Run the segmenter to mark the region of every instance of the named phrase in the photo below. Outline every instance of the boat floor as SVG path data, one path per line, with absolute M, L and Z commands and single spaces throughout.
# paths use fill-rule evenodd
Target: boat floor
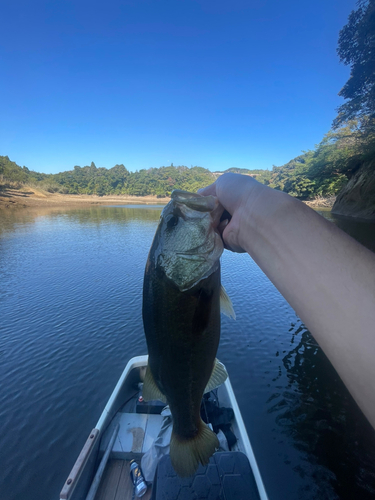
M 107 465 L 102 478 L 99 488 L 95 497 L 95 500 L 132 500 L 134 488 L 130 475 L 130 460 L 121 460 L 113 459 L 108 461 Z M 150 485 L 148 489 L 142 499 L 143 500 L 149 500 L 151 497 L 152 489 Z

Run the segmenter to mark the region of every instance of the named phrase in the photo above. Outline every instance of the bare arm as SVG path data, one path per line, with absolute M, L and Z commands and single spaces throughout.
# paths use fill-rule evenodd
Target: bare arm
M 258 183 L 254 179 L 236 174 L 224 174 L 212 185 L 202 190 L 200 194 L 215 194 L 221 203 L 232 216 L 230 223 L 223 230 L 222 236 L 227 247 L 235 251 L 247 251 L 291 305 L 309 329 L 328 357 L 371 424 L 375 426 L 375 255 L 304 204 L 284 193 L 276 191 Z

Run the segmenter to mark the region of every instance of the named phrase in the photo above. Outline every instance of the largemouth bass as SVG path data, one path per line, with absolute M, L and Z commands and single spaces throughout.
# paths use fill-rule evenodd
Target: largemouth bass
M 230 301 L 221 287 L 220 270 L 220 257 L 224 249 L 222 239 L 216 230 L 223 210 L 215 197 L 175 190 L 168 205 L 163 209 L 158 227 L 149 254 L 145 271 L 143 293 L 143 320 L 149 355 L 148 366 L 144 382 L 143 395 L 145 400 L 160 399 L 169 403 L 173 421 L 170 451 L 172 465 L 179 475 L 185 477 L 194 474 L 200 462 L 205 466 L 219 444 L 216 434 L 209 429 L 199 416 L 203 393 L 223 383 L 227 376 L 224 366 L 215 359 L 220 337 L 220 301 L 224 302 L 226 311 L 234 316 Z

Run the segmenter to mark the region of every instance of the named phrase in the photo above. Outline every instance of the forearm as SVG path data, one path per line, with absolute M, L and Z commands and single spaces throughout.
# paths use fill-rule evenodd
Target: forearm
M 375 255 L 302 203 L 285 194 L 261 188 L 261 195 L 249 196 L 247 204 L 241 210 L 241 244 L 289 302 L 317 340 L 371 423 L 375 427 L 375 262 Z

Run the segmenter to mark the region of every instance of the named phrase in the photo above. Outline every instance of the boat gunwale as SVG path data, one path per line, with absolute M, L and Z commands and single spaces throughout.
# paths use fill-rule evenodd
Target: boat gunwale
M 128 375 L 132 369 L 148 365 L 148 355 L 144 355 L 131 358 L 128 362 L 120 377 L 100 417 L 95 427 L 101 432 L 105 426 L 108 417 L 111 413 L 113 409 L 113 406 L 123 386 Z

